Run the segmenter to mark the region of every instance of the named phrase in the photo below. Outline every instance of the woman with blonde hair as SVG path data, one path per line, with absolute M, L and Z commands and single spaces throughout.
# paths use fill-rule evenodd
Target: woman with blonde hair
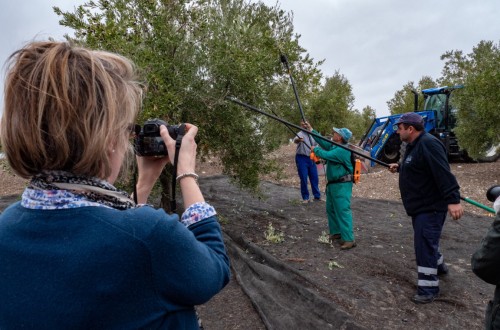
M 129 145 L 130 134 L 141 103 L 141 88 L 136 79 L 134 66 L 128 59 L 112 53 L 76 47 L 65 42 L 32 42 L 16 52 L 10 57 L 5 87 L 4 110 L 0 128 L 2 147 L 13 171 L 30 182 L 20 201 L 8 207 L 0 216 L 0 329 L 30 328 L 45 329 L 136 329 L 145 328 L 198 329 L 194 306 L 205 303 L 229 282 L 229 262 L 214 208 L 205 202 L 196 180 L 196 126 L 188 124 L 178 153 L 177 176 L 185 208 L 181 218 L 145 205 L 152 188 L 170 158 L 137 157 L 138 169 L 135 202 L 127 194 L 114 187 Z M 170 155 L 176 155 L 175 142 L 163 124 L 159 130 Z

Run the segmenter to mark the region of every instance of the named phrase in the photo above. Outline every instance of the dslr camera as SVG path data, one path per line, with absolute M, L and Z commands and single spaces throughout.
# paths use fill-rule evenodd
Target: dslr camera
M 168 154 L 166 146 L 160 134 L 160 126 L 165 125 L 170 135 L 173 139 L 177 138 L 179 131 L 179 125 L 168 125 L 165 121 L 158 119 L 150 119 L 145 122 L 143 126 L 136 125 L 135 132 L 134 145 L 135 153 L 139 156 L 151 156 L 160 157 L 167 156 Z

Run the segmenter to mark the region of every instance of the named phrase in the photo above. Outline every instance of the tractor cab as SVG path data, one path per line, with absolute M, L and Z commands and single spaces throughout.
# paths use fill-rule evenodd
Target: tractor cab
M 435 133 L 439 133 L 451 130 L 456 126 L 456 108 L 454 108 L 450 102 L 452 92 L 457 89 L 463 88 L 463 84 L 451 87 L 442 87 L 426 89 L 421 91 L 425 99 L 423 111 L 434 111 L 436 120 Z

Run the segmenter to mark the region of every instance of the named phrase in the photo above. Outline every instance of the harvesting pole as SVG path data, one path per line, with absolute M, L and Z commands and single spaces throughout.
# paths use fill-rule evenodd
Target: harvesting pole
M 289 75 L 292 86 L 295 96 L 299 109 L 301 116 L 303 121 L 306 122 L 305 116 L 304 113 L 298 94 L 294 79 L 293 79 L 286 55 L 285 55 L 281 53 L 280 55 L 280 59 L 284 66 L 287 71 L 288 75 Z
M 299 97 L 297 89 L 288 62 L 286 55 L 284 55 L 280 50 L 280 59 L 288 73 L 292 86 L 296 100 L 301 116 L 303 122 L 307 122 L 304 113 Z M 315 155 L 312 148 L 313 142 L 311 137 L 309 134 L 309 139 L 310 145 L 309 147 L 306 142 L 306 144 L 309 148 L 311 153 L 311 158 L 315 163 L 319 163 L 319 158 Z
M 225 99 L 251 110 L 257 112 L 273 119 L 286 125 L 300 130 L 329 143 L 335 145 L 351 152 L 359 156 L 373 161 L 385 167 L 389 167 L 390 165 L 377 159 L 371 157 L 359 151 L 352 149 L 341 144 L 337 143 L 322 136 L 313 132 L 311 132 L 299 126 L 286 121 L 274 115 L 268 113 L 251 105 L 245 103 L 233 97 L 227 96 L 226 95 Z
M 363 158 L 368 159 L 385 167 L 389 168 L 390 165 L 377 159 L 371 157 L 361 152 L 354 150 L 343 145 L 330 140 L 324 137 L 313 132 L 310 132 L 300 126 L 293 124 L 282 119 L 274 115 L 268 113 L 251 105 L 245 103 L 241 101 L 234 97 L 226 96 L 225 99 L 258 113 L 259 113 L 275 120 L 284 124 L 289 127 L 292 127 L 305 132 L 317 138 L 327 142 L 335 145 L 349 151 Z M 495 214 L 494 209 L 468 198 L 460 197 L 460 199 L 466 202 L 483 209 L 491 213 Z

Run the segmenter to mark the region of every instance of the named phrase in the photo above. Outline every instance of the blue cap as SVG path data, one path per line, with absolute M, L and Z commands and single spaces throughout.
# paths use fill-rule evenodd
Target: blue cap
M 349 141 L 352 136 L 352 132 L 347 128 L 335 128 L 334 126 L 333 131 L 339 134 L 346 143 Z
M 410 112 L 402 115 L 398 120 L 395 125 L 401 124 L 402 123 L 415 126 L 419 126 L 417 125 L 423 126 L 424 122 L 423 117 L 418 114 L 414 112 Z

